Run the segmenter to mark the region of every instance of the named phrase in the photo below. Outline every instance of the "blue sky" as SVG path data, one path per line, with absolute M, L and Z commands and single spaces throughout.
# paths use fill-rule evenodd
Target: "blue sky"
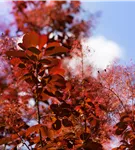
M 95 12 L 100 10 L 102 13 L 101 17 L 97 20 L 99 20 L 95 30 L 93 34 L 95 36 L 101 35 L 105 37 L 109 40 L 111 40 L 115 42 L 123 49 L 124 59 L 122 62 L 128 61 L 132 58 L 134 61 L 135 59 L 135 45 L 134 47 L 135 41 L 135 2 L 126 2 L 122 1 L 124 2 L 87 2 L 83 3 L 84 8 L 88 11 Z
M 102 36 L 107 40 L 109 40 L 115 42 L 122 50 L 123 56 L 125 57 L 121 58 L 121 60 L 122 63 L 129 62 L 129 61 L 132 57 L 133 60 L 135 60 L 135 52 L 134 48 L 135 40 L 135 20 L 134 16 L 135 12 L 135 2 L 110 2 L 84 2 L 82 1 L 83 8 L 87 11 L 89 11 L 93 13 L 99 11 L 103 12 L 100 18 L 98 18 L 98 22 L 94 31 L 93 32 L 93 36 Z M 10 7 L 10 2 L 1 2 L 0 5 L 0 12 L 1 22 L 5 22 L 8 23 Z M 11 16 L 10 19 L 11 21 Z

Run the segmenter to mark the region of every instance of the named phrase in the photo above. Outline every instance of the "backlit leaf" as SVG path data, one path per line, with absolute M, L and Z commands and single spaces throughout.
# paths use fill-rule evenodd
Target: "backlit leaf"
M 38 45 L 39 41 L 39 35 L 35 32 L 30 32 L 26 34 L 25 34 L 23 38 L 23 45 L 26 47 L 24 48 L 35 47 Z
M 40 49 L 46 44 L 48 39 L 46 35 L 40 35 L 39 42 L 38 46 L 39 44 L 39 49 Z
M 49 71 L 50 74 L 53 75 L 58 74 L 62 76 L 64 75 L 65 71 L 65 69 L 61 68 L 56 66 L 56 67 L 51 68 Z

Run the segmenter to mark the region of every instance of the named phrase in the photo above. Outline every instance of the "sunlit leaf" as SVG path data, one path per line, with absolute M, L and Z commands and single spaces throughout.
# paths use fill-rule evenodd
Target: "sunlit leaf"
M 24 48 L 35 47 L 38 45 L 39 41 L 39 35 L 37 33 L 33 32 L 28 32 L 30 33 L 25 34 L 23 38 L 23 45 L 26 47 Z
M 39 39 L 39 43 L 38 46 L 39 44 L 39 49 L 40 49 L 46 44 L 48 39 L 46 35 L 40 35 Z
M 37 124 L 37 125 L 32 126 L 27 129 L 26 132 L 26 136 L 28 136 L 34 132 L 37 132 L 38 133 L 40 128 L 41 128 L 42 125 L 41 124 Z
M 51 75 L 59 74 L 59 75 L 63 76 L 65 72 L 66 71 L 62 68 L 58 67 L 54 67 L 50 69 L 49 72 Z

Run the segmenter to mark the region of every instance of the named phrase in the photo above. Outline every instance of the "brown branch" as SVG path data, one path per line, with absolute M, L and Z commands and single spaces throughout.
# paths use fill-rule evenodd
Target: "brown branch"
M 84 101 L 83 99 L 84 103 L 83 105 L 84 109 L 84 118 L 85 128 L 85 132 L 87 132 L 87 124 L 86 113 L 85 109 L 86 111 L 86 107 L 85 94 L 84 81 L 84 57 L 82 49 L 81 51 L 81 55 L 82 61 L 81 59 L 82 69 L 82 84 L 81 82 L 83 95 Z
M 41 123 L 41 119 L 39 107 L 38 92 L 37 94 L 38 88 L 38 84 L 36 84 L 36 89 L 35 98 L 37 111 L 37 120 L 39 125 Z M 41 147 L 43 147 L 42 136 L 40 129 L 39 130 L 39 134 Z M 37 68 L 38 70 L 37 61 L 36 63 L 36 71 L 35 69 L 36 73 L 36 77 L 38 80 L 38 75 Z
M 126 108 L 126 106 L 124 106 L 124 104 L 122 100 L 120 98 L 115 92 L 116 91 L 114 91 L 110 88 L 104 87 L 107 89 L 111 91 L 118 99 L 125 111 L 128 112 Z

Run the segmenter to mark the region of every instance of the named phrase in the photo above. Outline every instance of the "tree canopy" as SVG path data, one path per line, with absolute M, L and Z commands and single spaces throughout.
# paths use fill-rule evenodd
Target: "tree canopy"
M 133 64 L 129 66 L 125 66 L 114 64 L 102 71 L 97 71 L 97 77 L 92 77 L 92 66 L 84 67 L 84 51 L 80 41 L 84 34 L 86 36 L 88 32 L 88 28 L 92 26 L 92 19 L 90 25 L 88 22 L 81 19 L 76 20 L 75 16 L 80 12 L 81 4 L 79 1 L 56 1 L 49 3 L 45 1 L 13 1 L 14 9 L 12 13 L 14 14 L 17 28 L 17 34 L 21 31 L 24 35 L 21 43 L 18 44 L 18 48 L 14 39 L 9 36 L 1 35 L 0 46 L 0 63 L 1 61 L 0 85 L 0 149 L 7 150 L 25 149 L 32 150 L 105 150 L 135 150 L 135 128 L 134 113 L 135 84 L 134 80 L 135 68 Z M 69 69 L 63 64 L 64 59 L 72 59 L 73 50 L 82 61 L 78 66 L 79 72 L 79 76 L 73 76 Z M 119 145 L 111 147 L 114 139 L 119 139 Z M 62 32 L 57 37 L 50 36 Z M 88 72 L 90 76 L 85 76 L 83 72 Z M 68 35 L 69 31 L 72 36 Z

